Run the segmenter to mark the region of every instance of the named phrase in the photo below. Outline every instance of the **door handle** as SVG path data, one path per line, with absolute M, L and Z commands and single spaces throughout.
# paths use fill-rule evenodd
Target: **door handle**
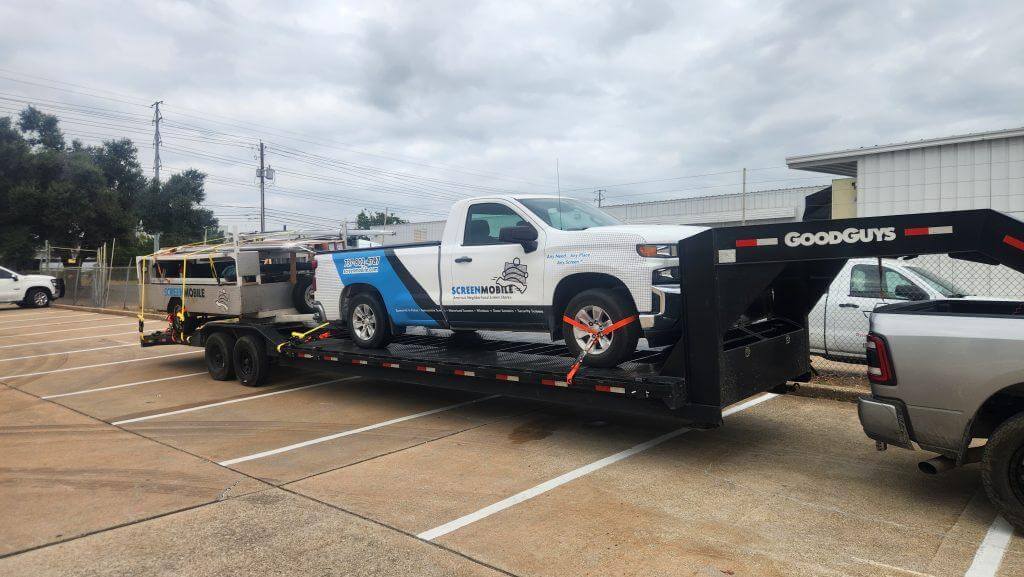
M 472 258 L 467 256 L 464 256 L 457 258 L 453 261 L 456 263 L 467 263 L 472 262 Z
M 842 303 L 838 305 L 841 308 L 858 308 L 860 307 L 856 304 L 852 303 Z

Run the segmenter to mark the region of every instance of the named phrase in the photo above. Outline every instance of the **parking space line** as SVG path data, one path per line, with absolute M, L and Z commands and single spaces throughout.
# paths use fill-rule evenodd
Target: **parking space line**
M 116 348 L 121 348 L 134 346 L 138 347 L 140 343 L 134 342 L 130 343 L 76 350 L 59 352 L 44 353 L 11 358 L 0 358 L 0 362 L 7 362 L 34 358 L 67 354 L 80 353 L 104 350 Z
M 421 533 L 416 536 L 426 541 L 430 541 L 540 495 L 576 479 L 654 447 L 692 430 L 688 427 L 675 430 L 561 475 L 469 514 Z M 729 408 L 722 412 L 723 417 L 736 413 L 778 396 L 772 393 L 766 393 Z
M 124 328 L 131 326 L 135 326 L 135 323 L 126 324 L 122 323 L 117 324 L 101 325 L 94 327 L 85 327 L 70 329 L 63 329 L 52 331 L 48 331 L 10 335 L 0 335 L 0 338 L 17 338 L 64 332 L 68 332 L 101 328 L 120 327 Z
M 90 335 L 57 340 L 58 341 L 35 341 L 23 343 L 4 345 L 0 345 L 0 349 L 12 348 L 43 344 L 57 344 L 70 341 L 89 339 L 94 339 L 108 337 L 132 335 L 137 334 L 137 331 L 129 331 L 131 332 L 126 332 L 97 335 Z
M 31 320 L 47 318 L 53 319 L 82 318 L 90 316 L 97 316 L 97 313 L 87 313 L 85 314 L 55 315 L 51 314 L 33 315 L 12 315 L 11 319 L 0 320 L 0 324 L 5 324 L 27 320 Z
M 0 326 L 0 330 L 5 330 L 24 327 L 39 326 L 43 325 L 48 326 L 57 326 L 71 324 L 77 324 L 93 322 L 98 319 L 93 318 L 87 318 L 89 319 L 71 320 L 63 322 L 56 322 L 40 321 L 22 324 L 4 326 Z
M 20 374 L 0 376 L 0 380 L 35 376 L 93 368 L 137 362 L 194 354 L 201 354 L 205 352 L 201 350 L 195 351 L 188 351 L 137 359 L 131 359 L 76 367 L 72 367 Z
M 965 574 L 965 577 L 994 577 L 998 571 L 1013 534 L 1013 528 L 1001 515 L 997 515 L 993 521 L 975 554 L 971 565 Z
M 42 399 L 51 399 L 79 395 L 116 389 L 151 383 L 171 380 L 209 374 L 207 371 L 203 371 L 179 375 L 117 385 L 96 388 L 73 392 L 50 395 L 39 397 Z
M 381 422 L 301 442 L 270 450 L 219 462 L 219 465 L 226 466 L 262 458 L 321 443 L 348 436 L 380 428 L 418 418 L 481 402 L 499 397 L 501 395 L 491 395 L 485 397 L 442 407 Z
M 111 424 L 116 426 L 150 420 L 163 417 L 192 412 L 209 408 L 237 403 L 282 394 L 293 392 L 343 381 L 360 378 L 356 376 L 351 376 L 298 387 L 279 390 L 271 392 L 207 404 L 189 408 L 124 420 L 111 422 Z

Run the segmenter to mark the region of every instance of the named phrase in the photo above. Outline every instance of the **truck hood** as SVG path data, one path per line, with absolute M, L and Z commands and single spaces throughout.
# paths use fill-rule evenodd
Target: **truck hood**
M 680 240 L 690 237 L 708 229 L 709 227 L 677 225 L 613 225 L 592 228 L 585 231 L 593 233 L 622 233 L 635 234 L 643 237 L 645 243 L 674 244 Z
M 55 277 L 46 275 L 32 274 L 28 274 L 26 275 L 19 275 L 20 278 L 27 282 L 32 283 L 49 284 Z

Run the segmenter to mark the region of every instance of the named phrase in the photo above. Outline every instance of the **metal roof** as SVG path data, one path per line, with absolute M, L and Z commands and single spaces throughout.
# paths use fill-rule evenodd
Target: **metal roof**
M 1024 127 L 920 140 L 848 149 L 831 152 L 791 156 L 785 159 L 789 168 L 849 176 L 857 176 L 857 159 L 867 155 L 945 145 L 1010 138 L 1024 136 Z

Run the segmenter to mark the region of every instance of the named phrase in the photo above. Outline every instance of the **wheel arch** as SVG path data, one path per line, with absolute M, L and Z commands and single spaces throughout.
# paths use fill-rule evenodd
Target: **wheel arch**
M 1024 413 L 1024 382 L 1020 382 L 1002 388 L 988 397 L 975 412 L 965 431 L 959 453 L 964 455 L 973 438 L 986 438 L 1005 421 L 1018 414 Z
M 390 315 L 382 294 L 374 285 L 367 283 L 352 283 L 344 286 L 341 292 L 339 306 L 339 310 L 340 320 L 344 321 L 347 317 L 348 312 L 347 309 L 348 301 L 357 295 L 369 293 L 376 295 L 382 304 L 386 314 Z
M 585 290 L 597 288 L 604 288 L 614 290 L 620 290 L 629 296 L 630 301 L 635 302 L 627 286 L 618 278 L 610 274 L 595 272 L 584 272 L 568 275 L 560 280 L 552 293 L 552 299 L 547 321 L 552 341 L 562 338 L 562 324 L 561 319 L 566 307 L 574 296 Z

